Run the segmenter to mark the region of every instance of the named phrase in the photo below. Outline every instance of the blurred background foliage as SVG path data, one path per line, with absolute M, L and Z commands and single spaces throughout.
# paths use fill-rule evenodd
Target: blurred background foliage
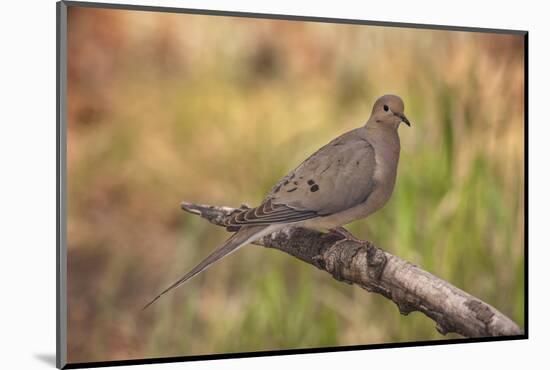
M 181 200 L 220 205 L 258 204 L 273 184 L 319 147 L 341 133 L 364 124 L 376 97 L 388 92 L 402 96 L 413 128 L 401 127 L 402 152 L 395 193 L 383 211 L 350 226 L 351 231 L 445 279 L 494 306 L 523 326 L 524 311 L 524 83 L 523 40 L 521 36 L 144 12 L 69 7 L 68 36 L 68 233 L 69 361 L 73 362 L 394 342 L 450 338 L 435 331 L 434 323 L 418 312 L 402 317 L 394 304 L 381 297 L 333 280 L 330 276 L 278 251 L 248 246 L 181 288 L 166 296 L 145 312 L 139 311 L 147 301 L 197 263 L 228 236 L 224 230 L 179 210 Z

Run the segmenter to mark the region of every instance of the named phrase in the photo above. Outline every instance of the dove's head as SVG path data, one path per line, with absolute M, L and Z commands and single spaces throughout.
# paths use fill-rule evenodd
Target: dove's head
M 367 124 L 385 127 L 391 127 L 396 129 L 402 121 L 409 126 L 411 125 L 404 113 L 404 104 L 402 100 L 399 96 L 388 94 L 378 98 L 373 107 L 370 119 Z

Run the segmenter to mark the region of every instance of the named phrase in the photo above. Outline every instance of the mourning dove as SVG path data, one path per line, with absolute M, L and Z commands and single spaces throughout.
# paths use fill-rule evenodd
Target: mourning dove
M 401 122 L 411 126 L 404 113 L 404 103 L 400 97 L 393 95 L 384 95 L 375 102 L 369 119 L 364 126 L 345 133 L 323 146 L 277 183 L 258 207 L 239 210 L 225 219 L 227 230 L 235 232 L 227 241 L 185 275 L 158 295 L 143 308 L 146 308 L 167 292 L 180 286 L 219 260 L 243 246 L 289 225 L 314 228 L 328 229 L 350 236 L 342 226 L 353 221 L 364 218 L 383 207 L 393 193 L 400 150 L 400 142 L 397 130 Z M 186 208 L 186 202 L 181 207 Z

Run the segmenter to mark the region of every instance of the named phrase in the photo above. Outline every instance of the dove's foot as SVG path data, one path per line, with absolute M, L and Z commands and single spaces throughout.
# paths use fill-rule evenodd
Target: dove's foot
M 387 258 L 384 251 L 376 247 L 369 241 L 360 240 L 343 227 L 336 227 L 338 228 L 329 229 L 329 234 L 337 235 L 343 237 L 342 239 L 338 240 L 332 245 L 331 250 L 336 251 L 341 247 L 346 248 L 347 252 L 354 256 L 356 255 L 358 250 L 365 248 L 367 253 L 367 263 L 368 267 L 367 272 L 370 278 L 376 281 L 380 280 L 387 262 Z M 329 262 L 328 265 L 331 266 L 327 268 L 327 255 L 322 256 L 317 256 L 313 258 L 316 266 L 322 269 L 326 269 L 331 272 L 335 279 L 342 281 L 349 282 L 342 275 L 342 268 L 337 264 Z M 345 244 L 350 242 L 358 244 Z
M 344 239 L 362 244 L 365 242 L 361 240 L 356 237 L 346 229 L 344 227 L 340 226 L 335 228 L 329 229 L 330 233 L 339 235 L 344 237 Z

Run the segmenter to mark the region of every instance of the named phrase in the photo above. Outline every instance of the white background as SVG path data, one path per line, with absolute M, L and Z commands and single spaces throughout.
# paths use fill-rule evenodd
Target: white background
M 54 0 L 20 1 L 13 0 L 2 3 L 0 58 L 1 62 L 0 147 L 0 237 L 1 243 L 0 368 L 53 368 L 55 349 L 55 84 L 55 6 Z M 550 206 L 548 192 L 550 188 L 547 143 L 550 109 L 547 99 L 550 44 L 548 10 L 544 10 L 544 2 L 517 1 L 505 5 L 503 1 L 455 1 L 451 2 L 423 1 L 331 1 L 326 3 L 283 0 L 257 2 L 244 0 L 194 1 L 127 0 L 123 3 L 347 18 L 496 28 L 525 29 L 530 30 L 529 61 L 530 130 L 529 135 L 529 298 L 530 340 L 522 341 L 365 351 L 168 364 L 146 366 L 158 369 L 212 369 L 308 367 L 336 368 L 348 365 L 371 369 L 384 366 L 432 369 L 462 369 L 466 367 L 517 368 L 525 364 L 549 363 L 542 350 L 548 350 L 548 275 L 544 265 L 549 258 L 548 216 L 544 209 Z M 137 369 L 146 365 L 123 368 Z

